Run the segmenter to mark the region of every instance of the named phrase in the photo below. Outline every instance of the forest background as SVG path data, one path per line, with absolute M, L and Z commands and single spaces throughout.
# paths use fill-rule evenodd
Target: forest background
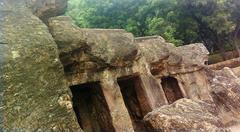
M 226 51 L 236 51 L 237 55 L 240 56 L 240 10 L 237 8 L 240 7 L 240 0 L 69 0 L 69 4 L 66 15 L 71 16 L 78 26 L 82 28 L 117 28 L 124 29 L 132 33 L 137 37 L 144 36 L 159 35 L 166 39 L 169 42 L 173 43 L 177 46 L 200 42 L 204 44 L 210 52 L 212 54 L 218 54 L 224 60 L 229 59 L 227 55 Z

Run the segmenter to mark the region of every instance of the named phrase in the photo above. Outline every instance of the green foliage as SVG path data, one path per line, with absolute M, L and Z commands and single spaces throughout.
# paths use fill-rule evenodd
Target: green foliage
M 159 35 L 163 37 L 170 42 L 177 44 L 181 44 L 183 42 L 180 40 L 175 39 L 174 33 L 175 35 L 176 31 L 176 28 L 170 23 L 164 20 L 164 18 L 157 17 L 153 17 L 153 18 L 146 19 L 148 20 L 146 22 L 148 26 L 147 30 L 148 29 L 146 33 L 148 35 Z
M 203 42 L 209 50 L 220 50 L 224 51 L 225 47 L 232 43 L 233 35 L 237 30 L 236 28 L 240 26 L 240 12 L 238 8 L 240 4 L 239 0 L 69 0 L 69 7 L 66 14 L 72 17 L 80 27 L 87 28 L 122 28 L 132 33 L 137 36 L 159 35 L 163 37 L 168 41 L 179 45 L 197 42 Z

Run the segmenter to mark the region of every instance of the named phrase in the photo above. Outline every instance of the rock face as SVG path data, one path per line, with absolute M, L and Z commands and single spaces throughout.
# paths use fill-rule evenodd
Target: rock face
M 118 29 L 82 29 L 76 26 L 69 17 L 52 17 L 63 13 L 67 5 L 67 0 L 0 0 L 0 108 L 1 114 L 0 119 L 2 128 L 7 131 L 81 131 L 81 128 L 86 131 L 151 131 L 163 129 L 169 131 L 173 130 L 182 131 L 212 131 L 217 130 L 224 126 L 230 126 L 239 122 L 240 80 L 235 74 L 240 74 L 239 68 L 232 69 L 226 68 L 220 71 L 209 70 L 206 65 L 209 53 L 202 44 L 194 44 L 178 47 L 166 42 L 161 36 L 135 38 L 131 33 Z
M 150 67 L 151 74 L 152 74 L 158 78 L 164 83 L 166 79 L 163 78 L 175 78 L 179 87 L 183 97 L 194 99 L 207 100 L 212 100 L 209 93 L 210 86 L 204 69 L 206 63 L 208 59 L 208 55 L 209 53 L 203 44 L 197 43 L 199 44 L 193 44 L 177 47 L 170 43 L 165 42 L 164 38 L 158 37 L 148 37 L 144 38 L 137 38 L 136 40 L 142 55 L 146 58 L 147 63 L 149 63 Z
M 210 93 L 212 100 L 205 100 L 204 98 L 200 98 L 202 101 L 197 100 L 197 95 L 193 93 L 186 93 L 190 96 L 191 100 L 185 99 L 181 99 L 170 105 L 166 105 L 154 110 L 146 115 L 144 119 L 149 126 L 154 130 L 163 130 L 170 131 L 174 130 L 181 131 L 221 131 L 219 130 L 230 131 L 226 128 L 235 131 L 239 129 L 240 118 L 239 114 L 240 108 L 239 103 L 240 91 L 239 93 L 240 85 L 240 81 L 237 75 L 239 70 L 236 68 L 233 69 L 225 67 L 224 69 L 216 71 L 206 68 L 204 68 L 204 72 L 205 78 L 208 78 L 208 82 L 210 86 L 208 89 L 208 93 Z M 191 89 L 186 90 L 186 87 L 183 88 L 188 92 L 196 88 L 192 84 Z M 179 75 L 181 79 L 190 75 L 190 73 L 184 75 Z M 193 77 L 193 74 L 191 79 L 188 79 L 190 82 Z M 202 76 L 197 75 L 198 79 Z M 201 82 L 200 79 L 196 82 Z M 201 86 L 199 84 L 195 86 Z M 195 93 L 201 93 L 200 91 Z M 196 74 L 197 72 L 193 72 Z
M 204 63 L 208 60 L 208 56 L 209 52 L 208 51 L 203 44 L 192 44 L 184 46 L 176 47 L 173 44 L 165 42 L 161 37 L 151 37 L 153 38 L 148 38 L 142 39 L 144 38 L 136 39 L 137 43 L 141 52 L 146 58 L 147 62 L 151 64 L 151 68 L 152 74 L 160 75 L 160 74 L 164 75 L 173 74 L 186 73 L 196 71 L 200 69 L 204 66 Z
M 66 82 L 64 78 L 63 68 L 59 60 L 58 55 L 57 46 L 47 28 L 43 23 L 26 8 L 25 1 L 7 0 L 0 0 L 0 30 L 1 28 L 0 37 L 0 63 L 1 99 L 4 99 L 1 103 L 1 115 L 3 115 L 1 124 L 4 130 L 11 131 L 48 131 L 52 130 L 57 131 L 80 131 L 80 129 L 72 109 L 72 105 L 69 90 Z
M 59 47 L 60 52 L 60 56 L 65 53 L 65 54 L 74 51 L 84 54 L 83 60 L 78 61 L 78 63 L 84 65 L 82 68 L 86 69 L 92 66 L 96 66 L 91 69 L 100 69 L 108 67 L 121 67 L 131 65 L 136 58 L 138 53 L 137 47 L 134 43 L 134 38 L 132 34 L 124 31 L 125 30 L 121 30 L 115 29 L 116 30 L 92 29 L 81 29 L 76 26 L 70 21 L 68 17 L 58 17 L 54 18 L 51 18 L 49 22 L 49 27 L 52 34 Z M 72 60 L 76 62 L 78 60 Z M 88 62 L 85 65 L 84 62 Z M 67 63 L 72 63 L 71 61 Z
M 215 109 L 214 105 L 209 104 L 202 101 L 195 101 L 187 99 L 181 99 L 170 105 L 167 105 L 153 111 L 147 114 L 144 118 L 145 121 L 151 126 L 153 130 L 164 130 L 168 132 L 173 131 L 188 131 L 186 132 L 195 131 L 208 131 L 210 132 L 218 130 L 222 125 L 221 121 L 220 120 L 214 113 L 216 113 L 216 109 Z
M 240 99 L 240 80 L 234 73 L 230 68 L 225 68 L 223 69 L 218 71 L 214 71 L 208 72 L 209 74 L 209 81 L 211 85 L 211 93 L 215 103 L 218 108 L 219 112 L 219 116 L 224 124 L 225 126 L 229 126 L 233 125 L 238 124 L 240 123 L 239 121 L 240 117 L 239 113 L 240 109 L 240 103 L 239 105 Z
M 201 127 L 205 130 L 217 128 L 218 118 L 214 116 L 207 118 L 208 114 L 202 109 L 198 111 L 201 105 L 193 101 L 203 100 L 212 101 L 209 91 L 209 84 L 204 70 L 208 55 L 207 49 L 201 44 L 193 44 L 180 47 L 176 47 L 172 44 L 166 42 L 162 37 L 158 36 L 152 37 L 134 38 L 133 35 L 122 30 L 117 29 L 113 30 L 95 29 L 82 29 L 78 27 L 67 17 L 56 17 L 49 19 L 49 29 L 57 44 L 60 52 L 60 59 L 64 67 L 66 77 L 71 88 L 83 89 L 87 86 L 89 90 L 94 83 L 103 93 L 101 99 L 105 104 L 107 110 L 105 116 L 112 121 L 103 123 L 96 120 L 94 115 L 86 109 L 90 107 L 95 107 L 96 102 L 88 103 L 89 107 L 74 100 L 77 115 L 88 113 L 86 117 L 78 116 L 79 122 L 90 122 L 89 125 L 82 123 L 81 127 L 85 130 L 97 130 L 106 126 L 112 126 L 111 130 L 121 131 L 126 128 L 137 131 L 148 131 L 149 124 L 143 123 L 143 117 L 149 112 L 164 105 L 173 103 L 182 98 L 189 98 L 195 100 L 184 105 L 192 112 L 192 118 L 188 119 L 185 114 L 179 115 L 183 119 L 187 118 L 186 124 L 194 119 L 196 112 L 201 112 L 198 117 L 203 116 L 203 118 L 196 121 L 197 124 L 206 119 L 209 124 L 209 128 L 204 126 L 204 124 L 199 124 L 196 129 Z M 82 98 L 91 91 L 81 91 L 77 94 L 72 90 L 74 94 L 74 98 Z M 175 110 L 183 111 L 183 109 L 177 107 Z M 194 104 L 195 110 L 189 107 Z M 182 124 L 182 128 L 186 127 Z M 152 127 L 157 128 L 157 125 Z M 102 110 L 95 108 L 99 111 Z

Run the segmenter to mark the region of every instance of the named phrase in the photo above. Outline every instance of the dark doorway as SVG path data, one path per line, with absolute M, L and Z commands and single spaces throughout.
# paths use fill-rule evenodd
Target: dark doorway
M 177 79 L 172 77 L 164 77 L 166 78 L 162 78 L 162 80 L 161 84 L 165 93 L 166 96 L 169 103 L 170 104 L 182 98 L 183 98 L 183 97 L 180 87 L 179 87 Z
M 146 111 L 147 107 L 147 101 L 145 97 L 144 96 L 143 90 L 141 86 L 140 78 L 138 77 L 125 77 L 127 78 L 122 78 L 118 79 L 118 83 L 120 87 L 122 95 L 124 99 L 125 104 L 127 108 L 133 124 L 134 130 L 137 132 L 146 132 L 148 131 L 148 127 L 146 125 L 143 120 L 144 116 L 148 113 Z M 146 107 L 142 107 L 145 105 Z M 149 110 L 148 112 L 150 112 Z
M 73 95 L 72 102 L 73 100 L 73 107 L 77 117 L 79 124 L 84 131 L 87 132 L 115 132 L 114 128 L 112 124 L 112 120 L 110 114 L 110 112 L 105 99 L 102 91 L 99 82 L 95 82 L 93 83 L 89 83 L 70 87 Z

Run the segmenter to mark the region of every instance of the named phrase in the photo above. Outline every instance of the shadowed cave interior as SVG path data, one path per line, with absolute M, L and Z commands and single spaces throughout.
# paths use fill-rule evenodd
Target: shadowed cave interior
M 89 132 L 115 132 L 114 128 L 112 124 L 112 120 L 110 114 L 110 112 L 105 99 L 102 91 L 99 82 L 95 82 L 93 83 L 89 83 L 70 87 L 73 97 L 72 99 L 73 103 L 73 108 L 75 112 L 80 126 L 84 131 Z
M 146 109 L 148 108 L 144 108 L 143 105 L 147 103 L 143 94 L 145 94 L 144 93 L 141 86 L 140 79 L 139 77 L 124 77 L 126 78 L 122 78 L 118 79 L 118 83 L 120 87 L 123 98 L 128 111 L 132 121 L 134 129 L 137 132 L 142 131 L 146 132 L 149 131 L 149 127 L 144 123 L 143 119 L 145 115 L 146 113 L 147 115 Z
M 170 104 L 171 104 L 176 101 L 182 98 L 184 98 L 179 85 L 177 79 L 173 77 L 165 77 L 160 81 L 162 81 L 161 84 L 163 88 L 165 94 L 169 103 Z
M 74 86 L 70 87 L 73 97 L 72 99 L 73 103 L 73 108 L 76 114 L 79 124 L 84 131 L 91 132 L 115 132 L 114 128 L 112 124 L 112 120 L 110 115 L 110 111 L 107 104 L 104 96 L 99 82 L 91 82 L 93 83 L 88 83 Z M 150 127 L 144 123 L 143 119 L 145 115 L 149 112 L 149 105 L 142 86 L 141 79 L 137 76 L 131 76 L 127 77 L 119 78 L 117 81 L 120 87 L 123 98 L 127 109 L 133 124 L 134 129 L 136 132 L 141 131 L 146 131 L 144 132 L 150 131 Z M 183 97 L 180 87 L 179 87 L 177 79 L 172 77 L 163 77 L 161 84 L 162 86 L 168 101 L 170 104 Z

